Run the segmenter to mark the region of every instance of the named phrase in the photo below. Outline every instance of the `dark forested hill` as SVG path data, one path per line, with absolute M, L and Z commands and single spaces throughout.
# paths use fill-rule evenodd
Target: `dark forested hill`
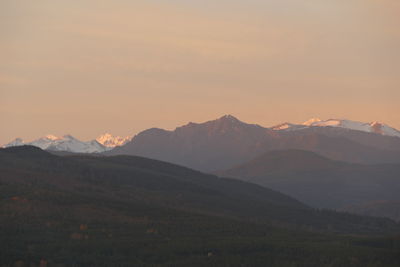
M 250 161 L 225 171 L 219 172 L 220 176 L 235 177 L 274 189 L 294 197 L 313 207 L 343 209 L 354 212 L 359 208 L 360 213 L 369 214 L 364 209 L 374 203 L 381 203 L 381 207 L 389 200 L 391 208 L 381 209 L 380 213 L 376 212 L 372 214 L 390 217 L 397 219 L 398 215 L 396 210 L 393 206 L 400 201 L 400 164 L 377 164 L 373 165 L 353 164 L 331 160 L 309 151 L 295 150 L 269 152 Z
M 400 263 L 399 254 L 400 240 L 395 236 L 400 230 L 399 225 L 390 220 L 358 216 L 328 211 L 318 211 L 310 208 L 292 198 L 272 190 L 245 182 L 208 175 L 172 164 L 138 157 L 123 156 L 109 157 L 79 156 L 56 156 L 33 147 L 0 148 L 0 265 L 9 266 L 41 265 L 56 266 L 267 266 L 365 266 L 396 266 Z M 357 238 L 347 234 L 358 234 Z

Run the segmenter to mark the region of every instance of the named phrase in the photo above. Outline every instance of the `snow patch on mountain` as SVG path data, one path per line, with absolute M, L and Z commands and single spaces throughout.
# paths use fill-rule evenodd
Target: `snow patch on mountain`
M 279 124 L 275 126 L 271 127 L 271 129 L 276 131 L 283 130 L 287 130 L 291 131 L 294 130 L 298 130 L 307 128 L 307 126 L 303 125 L 301 125 L 289 123 L 286 122 L 286 123 Z
M 312 118 L 306 121 L 307 122 L 301 123 L 303 124 L 301 125 L 310 126 L 314 123 L 321 122 L 322 120 L 318 118 Z
M 327 126 L 334 127 L 338 127 L 348 129 L 361 131 L 375 133 L 383 135 L 400 137 L 400 131 L 397 130 L 385 124 L 378 122 L 372 122 L 368 123 L 349 120 L 343 119 L 330 119 L 326 120 L 313 120 L 315 121 L 310 120 L 303 123 L 303 125 L 312 126 L 323 127 Z
M 15 139 L 9 143 L 3 146 L 5 147 L 9 147 L 20 146 L 25 145 L 24 141 L 22 140 L 24 139 L 18 138 Z
M 106 147 L 99 143 L 95 140 L 87 141 L 88 142 L 81 141 L 77 139 L 70 135 L 66 135 L 61 138 L 62 139 L 57 139 L 55 142 L 50 144 L 46 149 L 50 150 L 59 151 L 65 151 L 81 153 L 96 153 L 103 152 L 108 150 Z
M 124 137 L 116 136 L 114 136 L 108 133 L 106 133 L 96 138 L 96 141 L 104 146 L 109 148 L 113 148 L 117 146 L 121 146 L 125 144 L 130 141 L 132 137 L 128 136 Z

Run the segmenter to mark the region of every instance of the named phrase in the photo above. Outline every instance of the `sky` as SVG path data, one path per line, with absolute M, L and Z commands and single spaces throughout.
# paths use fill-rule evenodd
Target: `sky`
M 0 144 L 6 143 L 17 137 L 29 141 L 47 134 L 61 135 L 70 134 L 83 140 L 90 140 L 105 132 L 123 136 L 132 135 L 151 127 L 173 129 L 190 121 L 201 122 L 214 119 L 226 114 L 231 114 L 246 122 L 269 126 L 284 122 L 300 123 L 314 117 L 323 119 L 342 118 L 368 122 L 380 121 L 400 129 L 400 0 L 192 0 L 82 0 L 78 1 L 62 0 L 1 0 L 0 8 Z

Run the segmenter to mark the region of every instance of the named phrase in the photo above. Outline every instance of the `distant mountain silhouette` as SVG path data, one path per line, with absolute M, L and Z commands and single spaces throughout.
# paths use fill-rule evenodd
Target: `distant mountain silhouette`
M 277 150 L 298 149 L 313 151 L 332 159 L 360 163 L 379 163 L 400 162 L 400 138 L 381 135 L 348 129 L 331 127 L 309 127 L 293 131 L 285 131 L 266 128 L 258 125 L 245 123 L 230 115 L 226 115 L 216 120 L 200 123 L 190 123 L 171 131 L 155 128 L 146 130 L 138 134 L 129 143 L 105 153 L 109 155 L 117 155 L 121 154 L 142 156 L 161 160 L 182 165 L 202 171 L 214 171 L 231 167 L 249 160 L 267 151 Z
M 209 171 L 231 166 L 251 158 L 260 153 L 264 152 L 266 147 L 270 146 L 275 138 L 275 131 L 256 125 L 243 123 L 231 115 L 227 115 L 215 120 L 202 123 L 192 123 L 176 128 L 173 132 L 155 128 L 144 131 L 135 136 L 132 140 L 125 145 L 112 150 L 108 154 L 115 155 L 119 154 L 136 155 L 162 160 L 201 170 Z
M 234 177 L 274 189 L 294 197 L 311 206 L 321 208 L 330 208 L 356 211 L 356 208 L 348 209 L 349 206 L 361 207 L 370 203 L 387 201 L 400 203 L 400 164 L 379 164 L 373 165 L 353 164 L 331 160 L 308 151 L 294 150 L 268 152 L 248 162 L 227 170 L 218 172 L 218 175 L 226 177 Z M 396 214 L 385 213 L 386 216 L 398 219 Z

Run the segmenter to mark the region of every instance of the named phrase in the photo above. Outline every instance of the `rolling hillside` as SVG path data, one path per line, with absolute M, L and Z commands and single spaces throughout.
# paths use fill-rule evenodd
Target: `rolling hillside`
M 294 197 L 311 206 L 320 208 L 345 209 L 350 206 L 362 206 L 370 202 L 399 201 L 400 197 L 398 193 L 400 189 L 400 164 L 376 164 L 372 165 L 354 164 L 330 160 L 313 152 L 298 150 L 268 152 L 248 162 L 218 173 L 220 176 L 234 177 L 274 189 Z M 397 215 L 391 213 L 389 208 L 386 213 L 382 211 L 381 215 L 398 219 Z M 351 211 L 357 211 L 354 207 Z
M 47 263 L 62 266 L 108 266 L 116 261 L 122 266 L 205 266 L 239 266 L 244 263 L 251 266 L 289 266 L 294 263 L 313 266 L 350 266 L 356 258 L 357 264 L 351 266 L 364 266 L 368 263 L 372 266 L 396 266 L 400 261 L 397 253 L 400 245 L 396 235 L 400 230 L 399 225 L 390 220 L 358 216 L 342 213 L 314 210 L 292 198 L 271 190 L 252 184 L 205 174 L 172 164 L 143 158 L 126 156 L 108 157 L 78 156 L 56 156 L 33 147 L 24 146 L 0 150 L 0 191 L 2 195 L 0 221 L 2 226 L 0 258 L 2 265 Z M 358 234 L 358 238 L 342 234 Z M 378 237 L 381 233 L 393 237 Z

